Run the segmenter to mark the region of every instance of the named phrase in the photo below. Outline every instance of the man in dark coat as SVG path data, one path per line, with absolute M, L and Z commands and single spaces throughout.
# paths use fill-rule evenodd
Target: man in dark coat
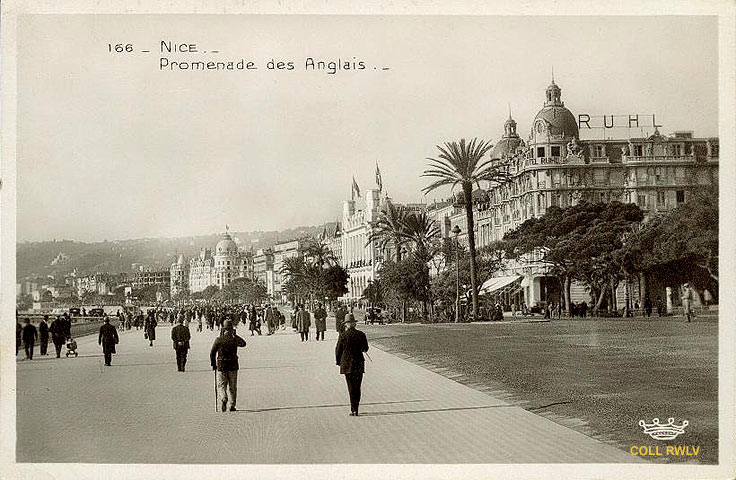
M 111 362 L 112 354 L 117 352 L 115 346 L 119 341 L 118 333 L 115 327 L 111 325 L 108 317 L 105 317 L 104 323 L 100 328 L 98 340 L 98 344 L 102 346 L 106 366 L 110 366 Z
M 153 347 L 153 342 L 156 338 L 156 334 L 155 329 L 157 325 L 157 322 L 153 313 L 149 311 L 144 323 L 145 331 L 145 335 L 148 340 L 149 338 L 149 346 Z
M 183 320 L 179 318 L 176 326 L 172 328 L 171 334 L 171 338 L 173 342 L 173 347 L 176 353 L 178 371 L 184 372 L 187 359 L 187 354 L 190 347 L 190 341 L 191 337 L 189 328 L 183 325 Z
M 309 341 L 309 331 L 311 324 L 311 315 L 302 304 L 297 305 L 296 319 L 297 331 L 299 332 L 301 337 L 301 341 Z
M 65 331 L 64 321 L 59 315 L 51 324 L 49 328 L 51 335 L 52 342 L 54 343 L 56 354 L 56 358 L 60 357 L 61 350 L 66 340 Z
M 227 411 L 228 399 L 230 403 L 229 411 L 236 411 L 237 387 L 237 376 L 239 367 L 237 349 L 246 346 L 246 341 L 237 335 L 230 320 L 226 320 L 221 334 L 213 343 L 210 354 L 210 360 L 213 371 L 216 371 L 216 378 L 217 390 L 219 397 L 221 412 Z
M 319 341 L 321 334 L 321 338 L 324 342 L 324 334 L 326 330 L 326 325 L 327 313 L 322 304 L 320 302 L 314 312 L 315 325 L 316 331 L 316 340 Z
M 25 351 L 26 359 L 32 360 L 35 343 L 38 337 L 37 328 L 33 325 L 32 325 L 29 318 L 25 318 L 25 324 L 22 330 L 22 338 L 24 346 Z
M 340 334 L 336 347 L 336 364 L 340 366 L 340 373 L 345 375 L 351 406 L 351 416 L 358 416 L 358 412 L 361 394 L 361 386 L 365 361 L 363 356 L 363 352 L 367 352 L 369 348 L 365 334 L 361 331 L 355 329 L 356 319 L 351 315 L 345 319 L 345 331 Z
M 49 339 L 49 334 L 48 315 L 44 315 L 44 316 L 39 326 L 40 353 L 43 357 L 47 355 L 47 351 Z

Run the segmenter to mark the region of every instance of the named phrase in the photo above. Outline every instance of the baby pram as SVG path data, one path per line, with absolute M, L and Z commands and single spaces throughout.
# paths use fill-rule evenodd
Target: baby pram
M 77 343 L 74 339 L 70 337 L 67 341 L 66 346 L 67 350 L 66 352 L 66 356 L 74 355 L 76 357 L 78 356 L 77 349 Z

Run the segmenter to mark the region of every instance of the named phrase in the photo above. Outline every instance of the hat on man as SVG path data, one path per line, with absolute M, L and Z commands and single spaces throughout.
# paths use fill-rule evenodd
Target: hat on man
M 223 325 L 224 329 L 232 330 L 233 328 L 233 324 L 232 320 L 228 319 L 227 321 L 226 319 Z
M 357 322 L 356 318 L 354 316 L 350 315 L 351 316 L 346 316 L 346 317 L 343 322 L 344 323 L 351 323 L 356 324 Z

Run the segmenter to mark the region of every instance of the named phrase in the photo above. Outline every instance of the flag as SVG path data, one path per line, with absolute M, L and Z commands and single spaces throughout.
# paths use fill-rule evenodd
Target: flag
M 376 183 L 379 189 L 379 191 L 382 191 L 382 180 L 380 170 L 377 162 L 376 165 Z
M 361 197 L 360 190 L 356 181 L 354 177 L 353 176 L 353 181 L 352 188 L 351 197 L 353 200 L 356 193 L 359 198 Z

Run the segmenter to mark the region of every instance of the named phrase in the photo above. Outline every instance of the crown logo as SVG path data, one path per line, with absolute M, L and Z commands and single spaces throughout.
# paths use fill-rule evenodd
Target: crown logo
M 668 423 L 664 424 L 660 424 L 659 418 L 654 418 L 652 423 L 648 424 L 643 420 L 639 420 L 639 426 L 643 427 L 643 432 L 656 440 L 670 440 L 674 439 L 681 434 L 684 433 L 684 430 L 689 424 L 688 420 L 684 420 L 680 426 L 674 424 L 674 418 L 668 418 Z

